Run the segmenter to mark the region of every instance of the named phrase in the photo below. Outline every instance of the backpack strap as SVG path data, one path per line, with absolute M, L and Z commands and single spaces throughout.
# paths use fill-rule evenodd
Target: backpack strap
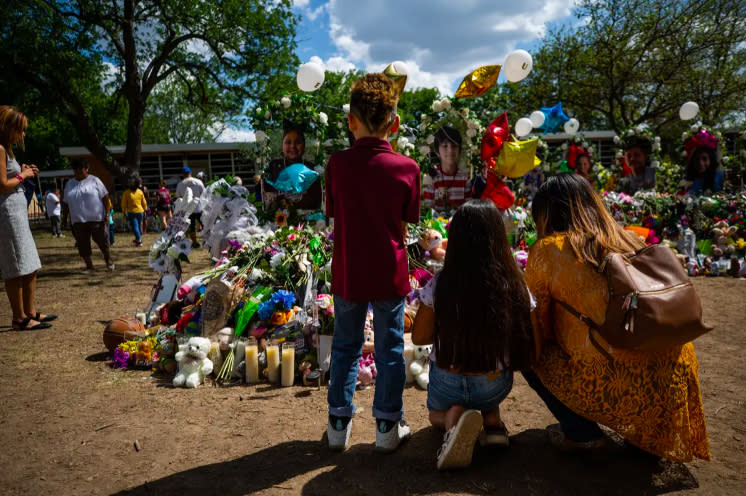
M 612 355 L 596 340 L 592 331 L 600 332 L 600 326 L 587 316 L 579 312 L 568 304 L 560 300 L 554 300 L 558 303 L 566 310 L 584 324 L 589 327 L 589 339 L 594 346 L 603 356 L 609 360 L 613 359 Z

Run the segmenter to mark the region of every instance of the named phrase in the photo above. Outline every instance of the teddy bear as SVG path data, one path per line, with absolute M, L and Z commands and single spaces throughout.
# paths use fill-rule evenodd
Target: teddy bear
M 713 236 L 713 243 L 712 252 L 714 256 L 719 257 L 724 256 L 728 257 L 735 252 L 735 242 L 732 237 L 734 236 L 737 231 L 737 227 L 733 226 L 729 227 L 727 221 L 721 220 L 714 225 L 712 230 Z
M 210 339 L 196 336 L 190 338 L 186 344 L 176 353 L 175 358 L 178 365 L 178 371 L 173 380 L 173 386 L 180 387 L 195 388 L 203 382 L 205 376 L 209 375 L 213 370 L 213 363 L 207 356 L 210 350 Z
M 432 349 L 432 345 L 414 346 L 414 356 L 411 364 L 410 365 L 410 370 L 420 388 L 427 390 L 429 379 L 430 356 Z
M 444 240 L 441 233 L 434 229 L 430 228 L 424 230 L 417 242 L 408 246 L 408 252 L 411 257 L 420 260 L 425 260 L 429 259 L 438 262 L 443 262 L 445 258 L 445 254 L 447 247 L 447 240 Z
M 357 379 L 358 385 L 361 389 L 365 389 L 373 383 L 377 375 L 377 371 L 374 356 L 372 353 L 366 353 L 359 359 L 358 375 Z

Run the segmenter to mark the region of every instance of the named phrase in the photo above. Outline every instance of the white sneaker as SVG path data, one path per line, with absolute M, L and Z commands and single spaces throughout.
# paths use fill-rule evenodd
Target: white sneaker
M 476 410 L 465 410 L 456 425 L 446 432 L 443 443 L 437 454 L 437 470 L 445 470 L 468 467 L 471 464 L 473 452 L 476 442 L 482 429 L 482 416 L 480 412 Z
M 351 417 L 345 428 L 342 429 L 341 420 L 337 421 L 338 425 L 334 426 L 328 421 L 327 431 L 328 445 L 330 450 L 339 451 L 345 451 L 349 446 L 349 442 L 351 431 L 352 419 Z M 335 428 L 339 426 L 339 429 Z
M 384 421 L 377 420 L 376 437 L 376 451 L 387 453 L 395 451 L 402 442 L 408 439 L 411 435 L 410 429 L 407 423 L 404 419 L 400 419 L 388 432 L 382 432 L 382 429 L 386 427 Z
M 108 265 L 107 266 L 107 270 L 110 271 L 110 272 L 115 270 L 115 265 L 116 264 L 112 263 Z

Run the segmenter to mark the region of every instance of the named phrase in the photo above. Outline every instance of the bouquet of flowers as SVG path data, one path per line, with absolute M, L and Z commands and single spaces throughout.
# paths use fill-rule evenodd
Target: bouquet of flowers
M 259 306 L 258 313 L 259 319 L 275 326 L 285 324 L 291 320 L 294 316 L 293 307 L 296 301 L 295 295 L 289 291 L 280 289 L 273 294 L 269 300 L 263 303 Z
M 333 335 L 334 329 L 334 309 L 333 296 L 328 294 L 319 294 L 316 298 L 313 314 L 313 325 L 317 327 L 319 335 Z

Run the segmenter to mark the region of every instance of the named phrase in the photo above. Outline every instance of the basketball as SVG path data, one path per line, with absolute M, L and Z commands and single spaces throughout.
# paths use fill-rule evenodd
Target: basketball
M 118 345 L 126 341 L 145 336 L 145 328 L 139 320 L 133 317 L 121 317 L 112 320 L 107 324 L 103 333 L 103 340 L 104 344 L 109 351 L 113 351 Z

